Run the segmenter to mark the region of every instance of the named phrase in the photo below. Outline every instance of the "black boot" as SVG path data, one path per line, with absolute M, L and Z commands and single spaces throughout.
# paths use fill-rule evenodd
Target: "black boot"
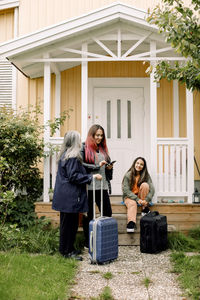
M 83 221 L 82 219 L 83 227 L 84 235 L 85 239 L 84 246 L 88 248 L 89 248 L 89 220 L 87 216 L 83 215 Z

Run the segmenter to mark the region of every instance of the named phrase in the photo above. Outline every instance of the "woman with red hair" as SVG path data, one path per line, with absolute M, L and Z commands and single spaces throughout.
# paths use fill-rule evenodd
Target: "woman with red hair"
M 89 129 L 86 141 L 82 146 L 81 152 L 83 160 L 83 166 L 86 168 L 87 172 L 93 175 L 98 173 L 98 174 L 102 175 L 103 185 L 103 216 L 111 217 L 112 212 L 108 190 L 111 192 L 110 185 L 110 181 L 112 178 L 113 165 L 106 166 L 111 162 L 108 151 L 105 134 L 103 127 L 99 125 L 95 124 Z M 89 223 L 93 218 L 93 181 L 88 186 L 88 202 L 89 208 L 88 213 L 86 218 L 84 215 L 83 222 L 83 226 L 85 237 L 85 245 L 88 246 L 89 230 Z M 100 200 L 100 196 L 101 182 L 96 180 L 95 185 L 95 197 L 96 203 L 100 212 L 101 205 Z

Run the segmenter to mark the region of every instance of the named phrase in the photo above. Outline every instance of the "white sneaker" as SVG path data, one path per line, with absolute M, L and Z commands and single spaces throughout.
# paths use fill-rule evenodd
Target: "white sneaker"
M 148 207 L 146 207 L 146 208 L 142 210 L 141 215 L 142 217 L 148 214 L 149 212 L 150 214 L 150 211 Z
M 127 233 L 133 233 L 135 229 L 136 226 L 134 222 L 132 221 L 130 221 L 127 225 Z

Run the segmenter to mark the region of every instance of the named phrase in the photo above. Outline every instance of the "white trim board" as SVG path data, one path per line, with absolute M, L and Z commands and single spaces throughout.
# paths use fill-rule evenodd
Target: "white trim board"
M 1 0 L 0 3 L 0 10 L 3 10 L 11 8 L 19 7 L 19 1 L 13 0 Z

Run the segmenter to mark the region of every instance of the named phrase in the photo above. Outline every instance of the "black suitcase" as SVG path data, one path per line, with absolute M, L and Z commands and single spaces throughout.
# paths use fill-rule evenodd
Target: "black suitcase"
M 155 211 L 149 213 L 140 219 L 140 251 L 143 253 L 158 253 L 162 251 L 167 249 L 167 217 L 159 214 L 159 212 Z

